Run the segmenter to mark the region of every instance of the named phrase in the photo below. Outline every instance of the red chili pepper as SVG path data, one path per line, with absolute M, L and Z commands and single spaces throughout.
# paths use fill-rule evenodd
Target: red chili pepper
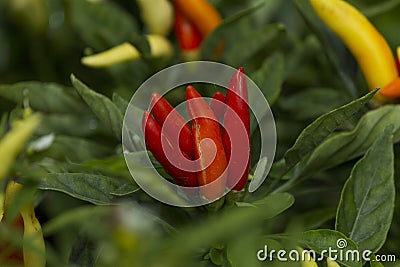
M 212 110 L 194 87 L 188 85 L 186 92 L 187 108 L 192 119 L 192 130 L 195 148 L 195 155 L 199 162 L 202 168 L 202 170 L 198 172 L 198 183 L 200 186 L 209 184 L 215 181 L 210 187 L 202 188 L 201 191 L 202 195 L 208 199 L 215 199 L 221 196 L 225 190 L 226 184 L 226 172 L 227 162 L 221 137 L 219 125 Z M 214 145 L 216 150 L 216 155 L 212 153 Z M 211 140 L 214 144 L 208 143 L 205 139 Z M 209 162 L 212 162 L 207 167 L 203 166 Z
M 246 130 L 250 145 L 250 117 L 249 108 L 247 103 L 248 99 L 248 90 L 243 68 L 239 68 L 237 72 L 233 76 L 230 81 L 226 95 L 225 102 L 231 109 L 227 109 L 225 113 L 223 124 L 226 127 L 233 129 L 244 126 Z M 228 178 L 228 186 L 239 191 L 245 187 L 248 177 L 250 158 L 250 146 L 246 146 L 245 142 L 240 144 L 235 144 L 235 146 L 242 146 L 239 150 L 243 153 L 248 153 L 248 162 L 233 162 L 227 173 L 236 173 L 243 168 L 243 165 L 246 164 L 246 168 L 244 173 L 236 185 L 232 184 L 235 182 Z M 231 142 L 227 131 L 223 129 L 222 132 L 222 138 L 228 162 L 231 157 Z M 233 112 L 235 112 L 239 117 L 243 125 L 235 125 L 239 123 L 235 118 Z
M 186 122 L 182 116 L 170 105 L 168 101 L 157 93 L 153 93 L 151 99 L 150 105 L 152 110 L 151 111 L 159 125 L 164 128 L 166 132 L 170 138 L 174 138 L 179 131 L 179 146 L 182 151 L 187 154 L 190 158 L 194 158 L 194 150 L 192 133 L 191 128 Z M 164 123 L 169 115 L 168 124 Z
M 222 20 L 220 15 L 218 11 L 206 0 L 174 0 L 174 5 L 180 8 L 180 9 L 191 22 L 193 22 L 202 34 L 203 38 L 205 38 L 220 24 Z
M 142 123 L 143 130 L 145 134 L 145 139 L 146 147 L 151 151 L 154 156 L 164 168 L 166 172 L 172 176 L 177 184 L 182 186 L 193 187 L 198 185 L 197 177 L 195 172 L 191 172 L 185 171 L 171 164 L 166 155 L 163 149 L 162 145 L 163 141 L 162 140 L 163 138 L 170 147 L 171 151 L 174 149 L 178 149 L 162 132 L 162 128 L 161 127 L 148 111 L 145 111 L 143 116 Z M 186 158 L 189 159 L 189 157 L 183 153 Z
M 198 50 L 202 41 L 202 37 L 200 32 L 196 26 L 192 23 L 191 23 L 177 6 L 175 6 L 175 33 L 178 39 L 180 47 L 183 52 L 193 52 Z
M 0 244 L 0 251 L 4 251 L 8 250 L 10 252 L 6 254 L 4 258 L 2 258 L 6 261 L 2 263 L 0 258 L 0 263 L 12 265 L 20 266 L 24 264 L 23 253 L 23 249 L 18 247 L 12 248 L 11 245 L 6 243 L 7 244 Z M 21 239 L 22 239 L 24 228 L 24 222 L 21 215 L 19 214 L 13 219 L 12 224 L 13 231 L 18 232 L 18 235 L 19 233 Z M 5 212 L 4 217 L 5 219 L 7 215 Z
M 219 122 L 221 118 L 223 118 L 225 110 L 225 105 L 223 105 L 225 102 L 225 97 L 222 93 L 218 91 L 213 96 L 210 102 L 210 106 Z
M 400 76 L 400 59 L 398 59 L 397 61 L 396 59 L 396 64 L 398 73 Z

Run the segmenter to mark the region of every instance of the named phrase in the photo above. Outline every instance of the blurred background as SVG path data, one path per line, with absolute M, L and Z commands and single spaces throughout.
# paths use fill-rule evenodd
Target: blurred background
M 185 60 L 176 34 L 172 28 L 165 36 L 173 51 L 167 56 L 153 57 L 147 37 L 150 31 L 143 18 L 143 12 L 136 0 L 0 0 L 0 113 L 8 123 L 22 116 L 23 110 L 29 107 L 43 114 L 43 119 L 32 139 L 37 140 L 44 136 L 52 136 L 51 142 L 38 147 L 30 144 L 14 165 L 9 178 L 32 180 L 32 187 L 41 189 L 35 198 L 36 214 L 43 227 L 46 243 L 48 266 L 263 266 L 253 253 L 267 244 L 272 248 L 288 247 L 295 248 L 299 242 L 281 237 L 286 234 L 320 228 L 334 228 L 334 217 L 343 184 L 349 175 L 356 160 L 348 161 L 333 169 L 312 173 L 308 179 L 288 190 L 296 199 L 294 207 L 282 214 L 292 203 L 286 196 L 275 200 L 267 199 L 265 203 L 278 207 L 265 209 L 265 213 L 229 212 L 216 216 L 222 205 L 235 201 L 236 195 L 221 204 L 191 209 L 182 209 L 168 206 L 151 199 L 135 185 L 125 165 L 119 140 L 71 86 L 71 73 L 93 90 L 111 99 L 123 115 L 125 106 L 140 84 L 159 70 Z M 246 204 L 266 196 L 271 190 L 269 181 L 280 174 L 280 160 L 304 128 L 319 116 L 365 94 L 368 89 L 354 59 L 338 38 L 325 28 L 320 33 L 307 15 L 311 11 L 308 1 L 254 0 L 208 0 L 222 16 L 222 24 L 200 44 L 198 59 L 222 62 L 236 68 L 243 66 L 246 72 L 262 90 L 269 102 L 276 120 L 278 143 L 274 167 L 265 185 L 252 196 L 246 195 L 242 201 Z M 400 1 L 356 0 L 348 1 L 362 10 L 387 40 L 393 51 L 400 45 L 399 24 Z M 82 58 L 108 50 L 125 42 L 132 44 L 142 54 L 139 58 L 99 68 L 82 64 Z M 390 233 L 381 253 L 399 253 L 400 239 L 399 214 L 397 209 Z M 183 101 L 183 95 L 178 92 L 167 97 L 173 104 Z M 225 46 L 218 59 L 213 56 L 216 48 L 222 40 Z M 361 115 L 351 120 L 342 129 L 352 130 Z M 259 147 L 259 132 L 255 131 L 252 137 L 252 147 Z M 274 261 L 271 266 L 284 265 Z M 257 159 L 257 152 L 253 152 L 252 158 Z

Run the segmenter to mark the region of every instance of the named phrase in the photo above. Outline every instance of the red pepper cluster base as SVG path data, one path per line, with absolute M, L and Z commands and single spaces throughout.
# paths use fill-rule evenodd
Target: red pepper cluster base
M 207 185 L 213 182 L 213 186 L 202 190 L 202 195 L 209 199 L 215 199 L 222 196 L 227 187 L 240 191 L 245 187 L 248 177 L 250 158 L 250 144 L 239 152 L 247 155 L 248 162 L 234 162 L 230 163 L 232 146 L 230 137 L 226 129 L 245 126 L 246 138 L 249 142 L 250 116 L 248 104 L 248 90 L 243 68 L 239 69 L 232 77 L 228 87 L 226 97 L 220 92 L 215 93 L 209 106 L 193 86 L 188 86 L 186 92 L 186 104 L 191 120 L 191 126 L 184 119 L 163 97 L 156 93 L 152 95 L 150 106 L 151 110 L 144 113 L 142 124 L 146 146 L 178 185 L 188 187 L 193 187 Z M 189 161 L 195 162 L 199 170 L 181 168 L 177 166 L 187 166 Z M 230 178 L 241 169 L 243 173 L 243 165 L 245 165 L 245 171 L 239 180 Z M 168 156 L 175 151 L 176 156 L 173 165 Z M 218 121 L 223 121 L 224 128 L 220 128 Z M 213 141 L 213 147 L 203 140 Z M 180 151 L 183 155 L 177 155 L 176 151 Z M 240 126 L 237 118 L 240 118 Z

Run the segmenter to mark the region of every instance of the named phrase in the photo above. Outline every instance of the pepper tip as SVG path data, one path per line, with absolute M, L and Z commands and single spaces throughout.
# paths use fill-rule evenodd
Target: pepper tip
M 201 96 L 195 88 L 191 85 L 190 85 L 186 87 L 186 97 L 187 101 L 189 99 L 201 97 Z
M 150 100 L 150 109 L 152 110 L 153 108 L 156 104 L 162 97 L 160 94 L 156 93 L 152 93 Z
M 389 98 L 399 98 L 400 96 L 400 77 L 398 77 L 383 87 L 379 90 L 379 94 L 384 97 Z

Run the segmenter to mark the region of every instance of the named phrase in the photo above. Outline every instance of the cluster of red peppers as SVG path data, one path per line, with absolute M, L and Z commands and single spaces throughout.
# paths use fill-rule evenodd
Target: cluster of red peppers
M 191 121 L 191 125 L 172 107 L 166 99 L 156 93 L 152 95 L 150 104 L 151 112 L 145 110 L 142 125 L 145 136 L 145 142 L 147 147 L 169 175 L 174 179 L 175 183 L 181 186 L 190 187 L 202 186 L 215 182 L 216 186 L 202 192 L 202 196 L 208 199 L 215 199 L 221 196 L 227 187 L 238 191 L 244 188 L 248 179 L 250 159 L 250 145 L 240 148 L 240 153 L 247 155 L 248 162 L 233 162 L 228 165 L 231 158 L 232 145 L 230 137 L 226 129 L 235 129 L 235 127 L 245 127 L 246 141 L 250 144 L 249 134 L 250 130 L 250 116 L 248 102 L 248 92 L 246 78 L 243 68 L 239 68 L 230 81 L 227 92 L 226 97 L 220 92 L 215 93 L 209 105 L 193 86 L 187 86 L 186 93 L 186 105 Z M 194 172 L 190 172 L 171 163 L 166 154 L 166 149 L 163 149 L 163 143 L 168 145 L 168 151 L 180 151 L 186 159 L 197 162 L 201 170 Z M 246 168 L 239 180 L 230 178 L 239 170 Z M 212 140 L 215 147 L 211 149 L 209 143 L 203 142 L 205 139 Z M 222 120 L 224 126 L 221 130 L 218 119 Z M 176 141 L 171 136 L 177 136 Z M 233 118 L 240 118 L 239 122 Z M 208 166 L 206 162 L 211 162 Z M 234 144 L 240 146 L 243 144 Z

